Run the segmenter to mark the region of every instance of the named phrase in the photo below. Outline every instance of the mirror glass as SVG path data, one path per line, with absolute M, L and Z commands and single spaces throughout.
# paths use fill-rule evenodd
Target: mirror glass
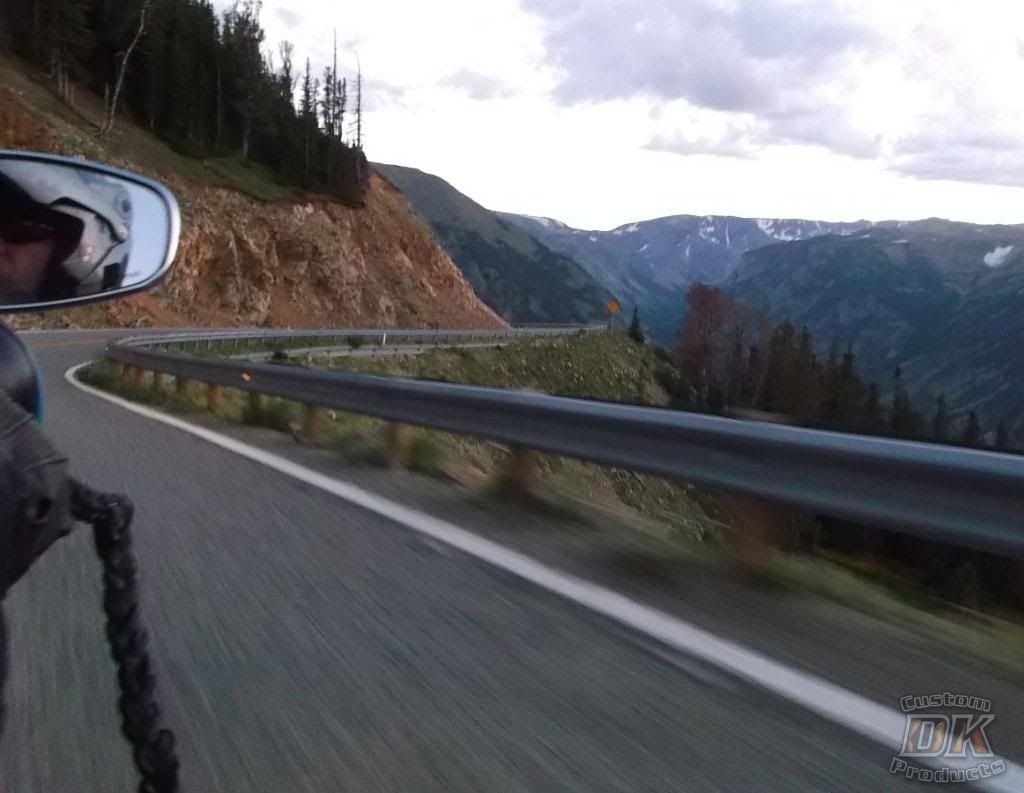
M 158 281 L 166 269 L 176 220 L 176 208 L 158 190 L 146 184 L 110 174 L 86 163 L 61 163 L 0 157 L 0 310 L 36 309 L 73 302 L 82 302 L 141 289 Z

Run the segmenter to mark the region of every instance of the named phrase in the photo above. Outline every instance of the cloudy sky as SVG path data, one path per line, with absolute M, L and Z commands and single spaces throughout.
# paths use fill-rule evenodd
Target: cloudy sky
M 634 220 L 679 213 L 849 220 L 941 216 L 980 222 L 1024 222 L 1024 3 L 1020 0 L 451 0 L 340 3 L 335 0 L 264 0 L 263 21 L 271 45 L 286 38 L 319 69 L 328 61 L 336 27 L 344 68 L 354 71 L 357 53 L 366 79 L 365 147 L 372 160 L 409 165 L 437 174 L 490 208 L 556 217 L 580 228 L 608 228 Z

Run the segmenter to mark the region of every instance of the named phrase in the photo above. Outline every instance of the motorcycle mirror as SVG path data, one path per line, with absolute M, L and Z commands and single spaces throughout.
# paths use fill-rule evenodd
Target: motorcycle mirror
M 35 311 L 96 301 L 138 292 L 158 284 L 168 270 L 176 252 L 180 227 L 180 214 L 174 196 L 160 183 L 135 174 L 95 163 L 58 156 L 28 152 L 0 151 L 0 312 Z

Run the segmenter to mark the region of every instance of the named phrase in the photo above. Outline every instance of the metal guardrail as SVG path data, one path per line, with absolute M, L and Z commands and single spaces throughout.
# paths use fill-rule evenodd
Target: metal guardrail
M 547 452 L 634 471 L 655 474 L 778 501 L 811 511 L 1024 557 L 1024 458 L 1005 454 L 762 423 L 670 410 L 552 396 L 536 393 L 192 356 L 173 349 L 182 338 L 148 337 L 111 342 L 109 357 L 126 365 L 210 384 L 280 397 L 297 402 L 469 435 L 515 447 Z M 445 339 L 458 331 L 415 331 L 402 338 Z M 549 335 L 554 329 L 533 329 L 509 335 Z M 479 332 L 462 332 L 464 340 L 472 337 Z M 349 337 L 353 331 L 326 333 Z
M 300 346 L 325 348 L 346 346 L 356 337 L 366 343 L 385 346 L 387 342 L 438 346 L 498 342 L 515 338 L 566 335 L 572 333 L 606 330 L 606 325 L 568 326 L 553 325 L 490 329 L 458 330 L 331 329 L 321 330 L 299 329 L 279 330 L 211 330 L 178 332 L 123 339 L 122 343 L 138 343 L 153 344 L 165 349 L 177 349 L 190 352 L 218 351 L 232 353 L 241 352 L 245 346 L 258 345 L 269 353 L 275 348 L 290 349 L 300 342 Z
M 165 346 L 197 341 L 217 340 L 252 339 L 267 343 L 278 340 L 290 340 L 298 338 L 345 340 L 351 337 L 372 338 L 385 336 L 389 338 L 406 340 L 417 339 L 439 343 L 450 340 L 454 343 L 464 341 L 558 335 L 605 330 L 607 325 L 544 325 L 501 328 L 493 328 L 461 330 L 435 329 L 354 329 L 350 328 L 330 329 L 221 329 L 162 333 L 158 335 L 132 337 L 119 340 L 125 343 L 141 342 Z

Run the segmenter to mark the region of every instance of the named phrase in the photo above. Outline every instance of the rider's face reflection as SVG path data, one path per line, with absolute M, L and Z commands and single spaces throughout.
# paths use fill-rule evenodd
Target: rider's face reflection
M 51 239 L 13 240 L 7 239 L 0 232 L 0 300 L 11 302 L 18 300 L 31 300 L 37 297 L 47 270 L 48 264 L 54 252 L 55 242 Z

